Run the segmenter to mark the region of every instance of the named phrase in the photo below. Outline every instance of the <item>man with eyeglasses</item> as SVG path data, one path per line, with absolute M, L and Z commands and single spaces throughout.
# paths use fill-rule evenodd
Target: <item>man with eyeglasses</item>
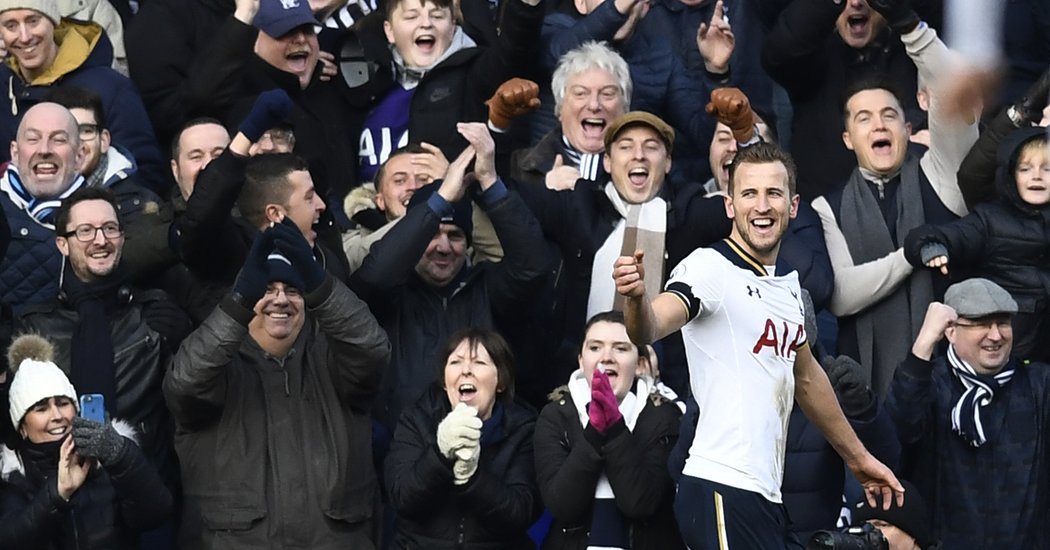
M 945 548 L 960 549 L 1001 548 L 1045 548 L 1045 528 L 1050 522 L 1050 441 L 1045 437 L 1050 424 L 1050 365 L 1023 362 L 1011 356 L 1013 341 L 1012 318 L 1019 306 L 1004 288 L 984 278 L 972 278 L 948 287 L 944 303 L 932 302 L 909 355 L 896 370 L 885 406 L 895 423 L 904 452 L 915 458 L 913 471 L 899 472 L 913 481 L 926 498 L 934 517 L 934 535 L 940 538 Z M 947 349 L 941 354 L 939 343 L 946 338 Z
M 79 173 L 88 149 L 82 139 L 78 122 L 68 109 L 57 103 L 43 102 L 29 109 L 21 121 L 17 135 L 10 148 L 12 158 L 0 180 L 0 203 L 10 224 L 11 244 L 0 265 L 0 298 L 10 304 L 18 314 L 26 305 L 48 303 L 57 295 L 61 256 L 53 244 L 55 213 L 63 200 L 88 183 Z M 167 230 L 152 232 L 146 227 L 163 226 L 159 219 L 161 201 L 150 191 L 127 179 L 111 184 L 122 213 L 134 236 L 127 244 L 123 255 L 133 278 L 138 278 L 161 263 L 174 261 L 174 255 L 167 251 Z
M 127 232 L 118 214 L 117 198 L 110 190 L 94 187 L 82 187 L 64 199 L 55 214 L 55 235 L 49 244 L 62 255 L 62 271 L 54 277 L 59 281 L 60 292 L 57 298 L 47 303 L 27 307 L 18 320 L 21 331 L 45 335 L 55 346 L 55 362 L 77 384 L 80 392 L 102 394 L 108 417 L 125 421 L 135 429 L 137 440 L 145 455 L 173 492 L 177 486 L 178 470 L 174 457 L 171 421 L 163 401 L 161 382 L 175 352 L 192 327 L 186 314 L 175 306 L 163 291 L 138 289 L 131 286 L 127 270 L 121 262 Z M 159 539 L 174 540 L 174 522 Z

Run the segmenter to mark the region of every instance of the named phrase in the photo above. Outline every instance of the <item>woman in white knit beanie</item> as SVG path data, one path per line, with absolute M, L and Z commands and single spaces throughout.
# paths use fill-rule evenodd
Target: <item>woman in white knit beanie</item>
M 132 440 L 119 434 L 114 425 L 95 422 L 78 417 L 77 393 L 66 375 L 53 361 L 53 348 L 47 340 L 37 335 L 23 335 L 14 340 L 7 354 L 14 375 L 8 390 L 9 415 L 19 441 L 0 447 L 0 548 L 37 549 L 138 549 L 139 532 L 158 526 L 171 512 L 172 498 L 158 475 L 146 461 Z

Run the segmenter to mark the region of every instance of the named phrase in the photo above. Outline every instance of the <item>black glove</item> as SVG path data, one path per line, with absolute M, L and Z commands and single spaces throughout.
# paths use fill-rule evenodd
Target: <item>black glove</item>
M 83 458 L 96 458 L 104 465 L 115 463 L 125 450 L 126 445 L 130 444 L 130 440 L 118 434 L 112 425 L 100 423 L 79 417 L 74 417 L 72 433 L 77 453 Z
M 864 416 L 874 404 L 874 397 L 861 373 L 862 366 L 851 358 L 841 354 L 838 358 L 826 358 L 823 365 L 843 411 L 847 417 L 855 418 Z
M 254 309 L 256 304 L 264 295 L 268 286 L 268 279 L 267 258 L 274 248 L 274 237 L 272 232 L 268 230 L 259 233 L 256 237 L 249 252 L 245 263 L 238 275 L 233 286 L 234 298 L 237 302 L 249 309 Z
M 293 269 L 302 277 L 305 288 L 303 290 L 308 294 L 319 288 L 326 278 L 325 270 L 316 259 L 310 246 L 297 226 L 286 216 L 281 223 L 276 224 L 267 231 L 272 232 L 274 245 L 278 251 L 291 261 Z
M 1050 69 L 1042 74 L 1038 80 L 1031 85 L 1024 95 L 1012 106 L 1013 112 L 1010 116 L 1016 127 L 1026 127 L 1041 120 L 1042 116 L 1042 111 L 1047 104 L 1050 93 Z
M 885 18 L 891 29 L 901 35 L 905 34 L 913 30 L 919 24 L 920 20 L 918 16 L 912 8 L 908 0 L 868 0 L 869 6 L 880 14 Z
M 292 112 L 293 102 L 286 92 L 281 89 L 273 89 L 261 93 L 255 101 L 251 110 L 240 125 L 239 132 L 244 134 L 252 143 L 256 142 L 263 134 L 283 121 Z

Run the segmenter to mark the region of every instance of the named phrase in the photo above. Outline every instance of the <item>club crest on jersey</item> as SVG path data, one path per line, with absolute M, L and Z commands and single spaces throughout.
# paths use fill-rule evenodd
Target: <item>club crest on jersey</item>
M 790 360 L 794 358 L 798 348 L 804 343 L 805 336 L 803 326 L 795 324 L 795 331 L 791 330 L 787 322 L 781 322 L 779 328 L 773 320 L 767 318 L 762 334 L 753 347 L 752 352 L 757 355 L 770 348 L 775 356 L 785 358 Z M 795 333 L 792 338 L 791 332 Z

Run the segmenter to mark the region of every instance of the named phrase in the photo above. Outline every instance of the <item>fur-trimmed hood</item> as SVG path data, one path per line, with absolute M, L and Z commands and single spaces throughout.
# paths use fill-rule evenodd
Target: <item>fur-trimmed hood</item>
M 25 470 L 23 460 L 17 451 L 4 444 L 0 446 L 0 479 L 8 481 L 11 475 L 16 472 L 24 476 Z M 119 419 L 112 419 L 110 423 L 118 434 L 132 441 L 135 445 L 139 445 L 139 440 L 137 432 L 133 425 L 126 421 Z

